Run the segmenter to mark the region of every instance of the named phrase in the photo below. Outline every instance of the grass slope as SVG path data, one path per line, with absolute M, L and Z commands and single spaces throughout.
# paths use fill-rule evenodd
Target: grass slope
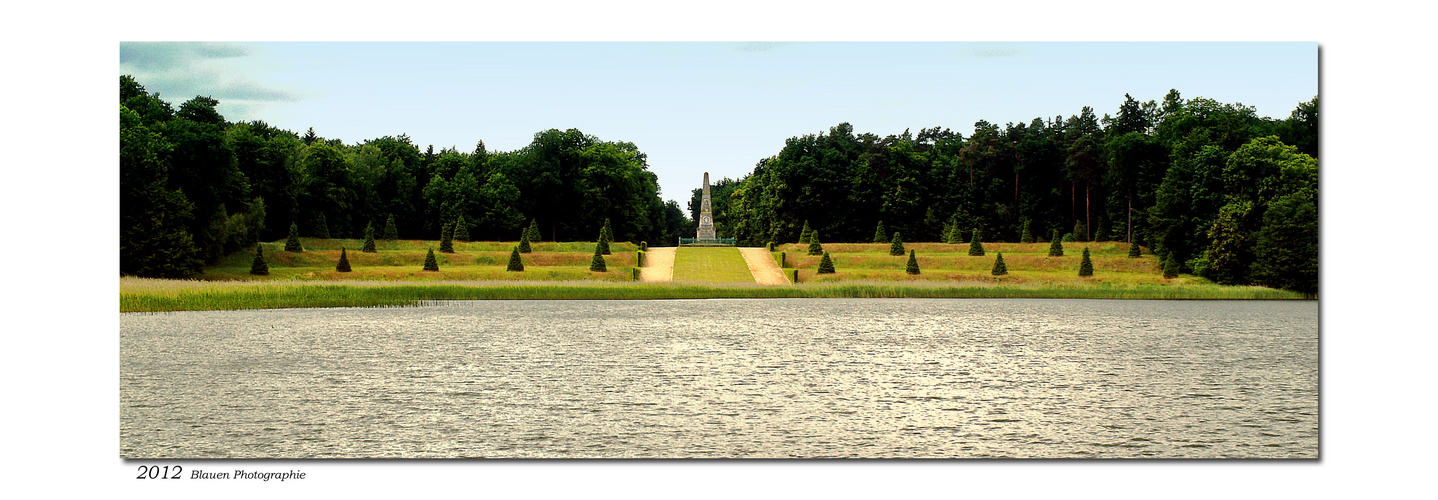
M 673 273 L 673 280 L 679 282 L 710 283 L 756 283 L 742 255 L 736 247 L 679 247 L 676 252 Z

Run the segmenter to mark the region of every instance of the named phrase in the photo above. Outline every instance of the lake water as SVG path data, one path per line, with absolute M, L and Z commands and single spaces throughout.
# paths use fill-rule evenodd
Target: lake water
M 850 457 L 877 458 L 1318 458 L 1319 449 L 1319 339 L 1317 302 L 902 299 L 759 299 L 644 301 L 456 301 L 401 308 L 321 309 L 120 314 L 120 454 L 122 458 L 723 458 Z

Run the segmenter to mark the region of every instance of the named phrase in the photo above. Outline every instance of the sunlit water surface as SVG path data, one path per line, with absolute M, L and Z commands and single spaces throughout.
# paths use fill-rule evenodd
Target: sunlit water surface
M 760 299 L 656 301 L 458 301 L 403 308 L 231 311 L 120 315 L 120 455 L 125 458 L 325 458 L 448 457 L 561 458 L 1007 457 L 1318 458 L 1318 315 L 1316 302 L 1210 301 Z

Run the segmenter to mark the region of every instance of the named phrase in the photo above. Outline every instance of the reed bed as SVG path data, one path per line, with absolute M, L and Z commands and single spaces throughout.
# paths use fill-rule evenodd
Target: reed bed
M 1227 287 L 1209 284 L 1138 285 L 1025 283 L 984 281 L 926 282 L 896 282 L 868 281 L 826 282 L 768 286 L 752 284 L 650 283 L 582 281 L 545 282 L 537 281 L 347 282 L 336 284 L 301 282 L 216 282 L 120 278 L 120 312 L 147 312 L 328 307 L 369 307 L 410 306 L 433 300 L 635 300 L 739 298 L 1020 298 L 1249 300 L 1254 299 L 1303 299 L 1302 294 L 1260 287 Z

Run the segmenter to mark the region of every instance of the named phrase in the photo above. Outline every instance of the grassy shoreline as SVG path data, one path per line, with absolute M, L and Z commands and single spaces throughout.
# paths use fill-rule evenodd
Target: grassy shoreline
M 1299 293 L 1260 287 L 1235 287 L 1206 284 L 1163 285 L 1137 284 L 1001 284 L 980 281 L 955 283 L 883 282 L 806 283 L 792 286 L 735 285 L 674 282 L 652 283 L 585 281 L 542 282 L 538 281 L 476 281 L 408 282 L 356 281 L 332 282 L 223 282 L 151 279 L 125 277 L 120 279 L 120 312 L 157 312 L 330 307 L 384 307 L 409 306 L 432 300 L 639 300 L 740 298 L 991 298 L 1218 300 L 1297 300 L 1308 299 Z

